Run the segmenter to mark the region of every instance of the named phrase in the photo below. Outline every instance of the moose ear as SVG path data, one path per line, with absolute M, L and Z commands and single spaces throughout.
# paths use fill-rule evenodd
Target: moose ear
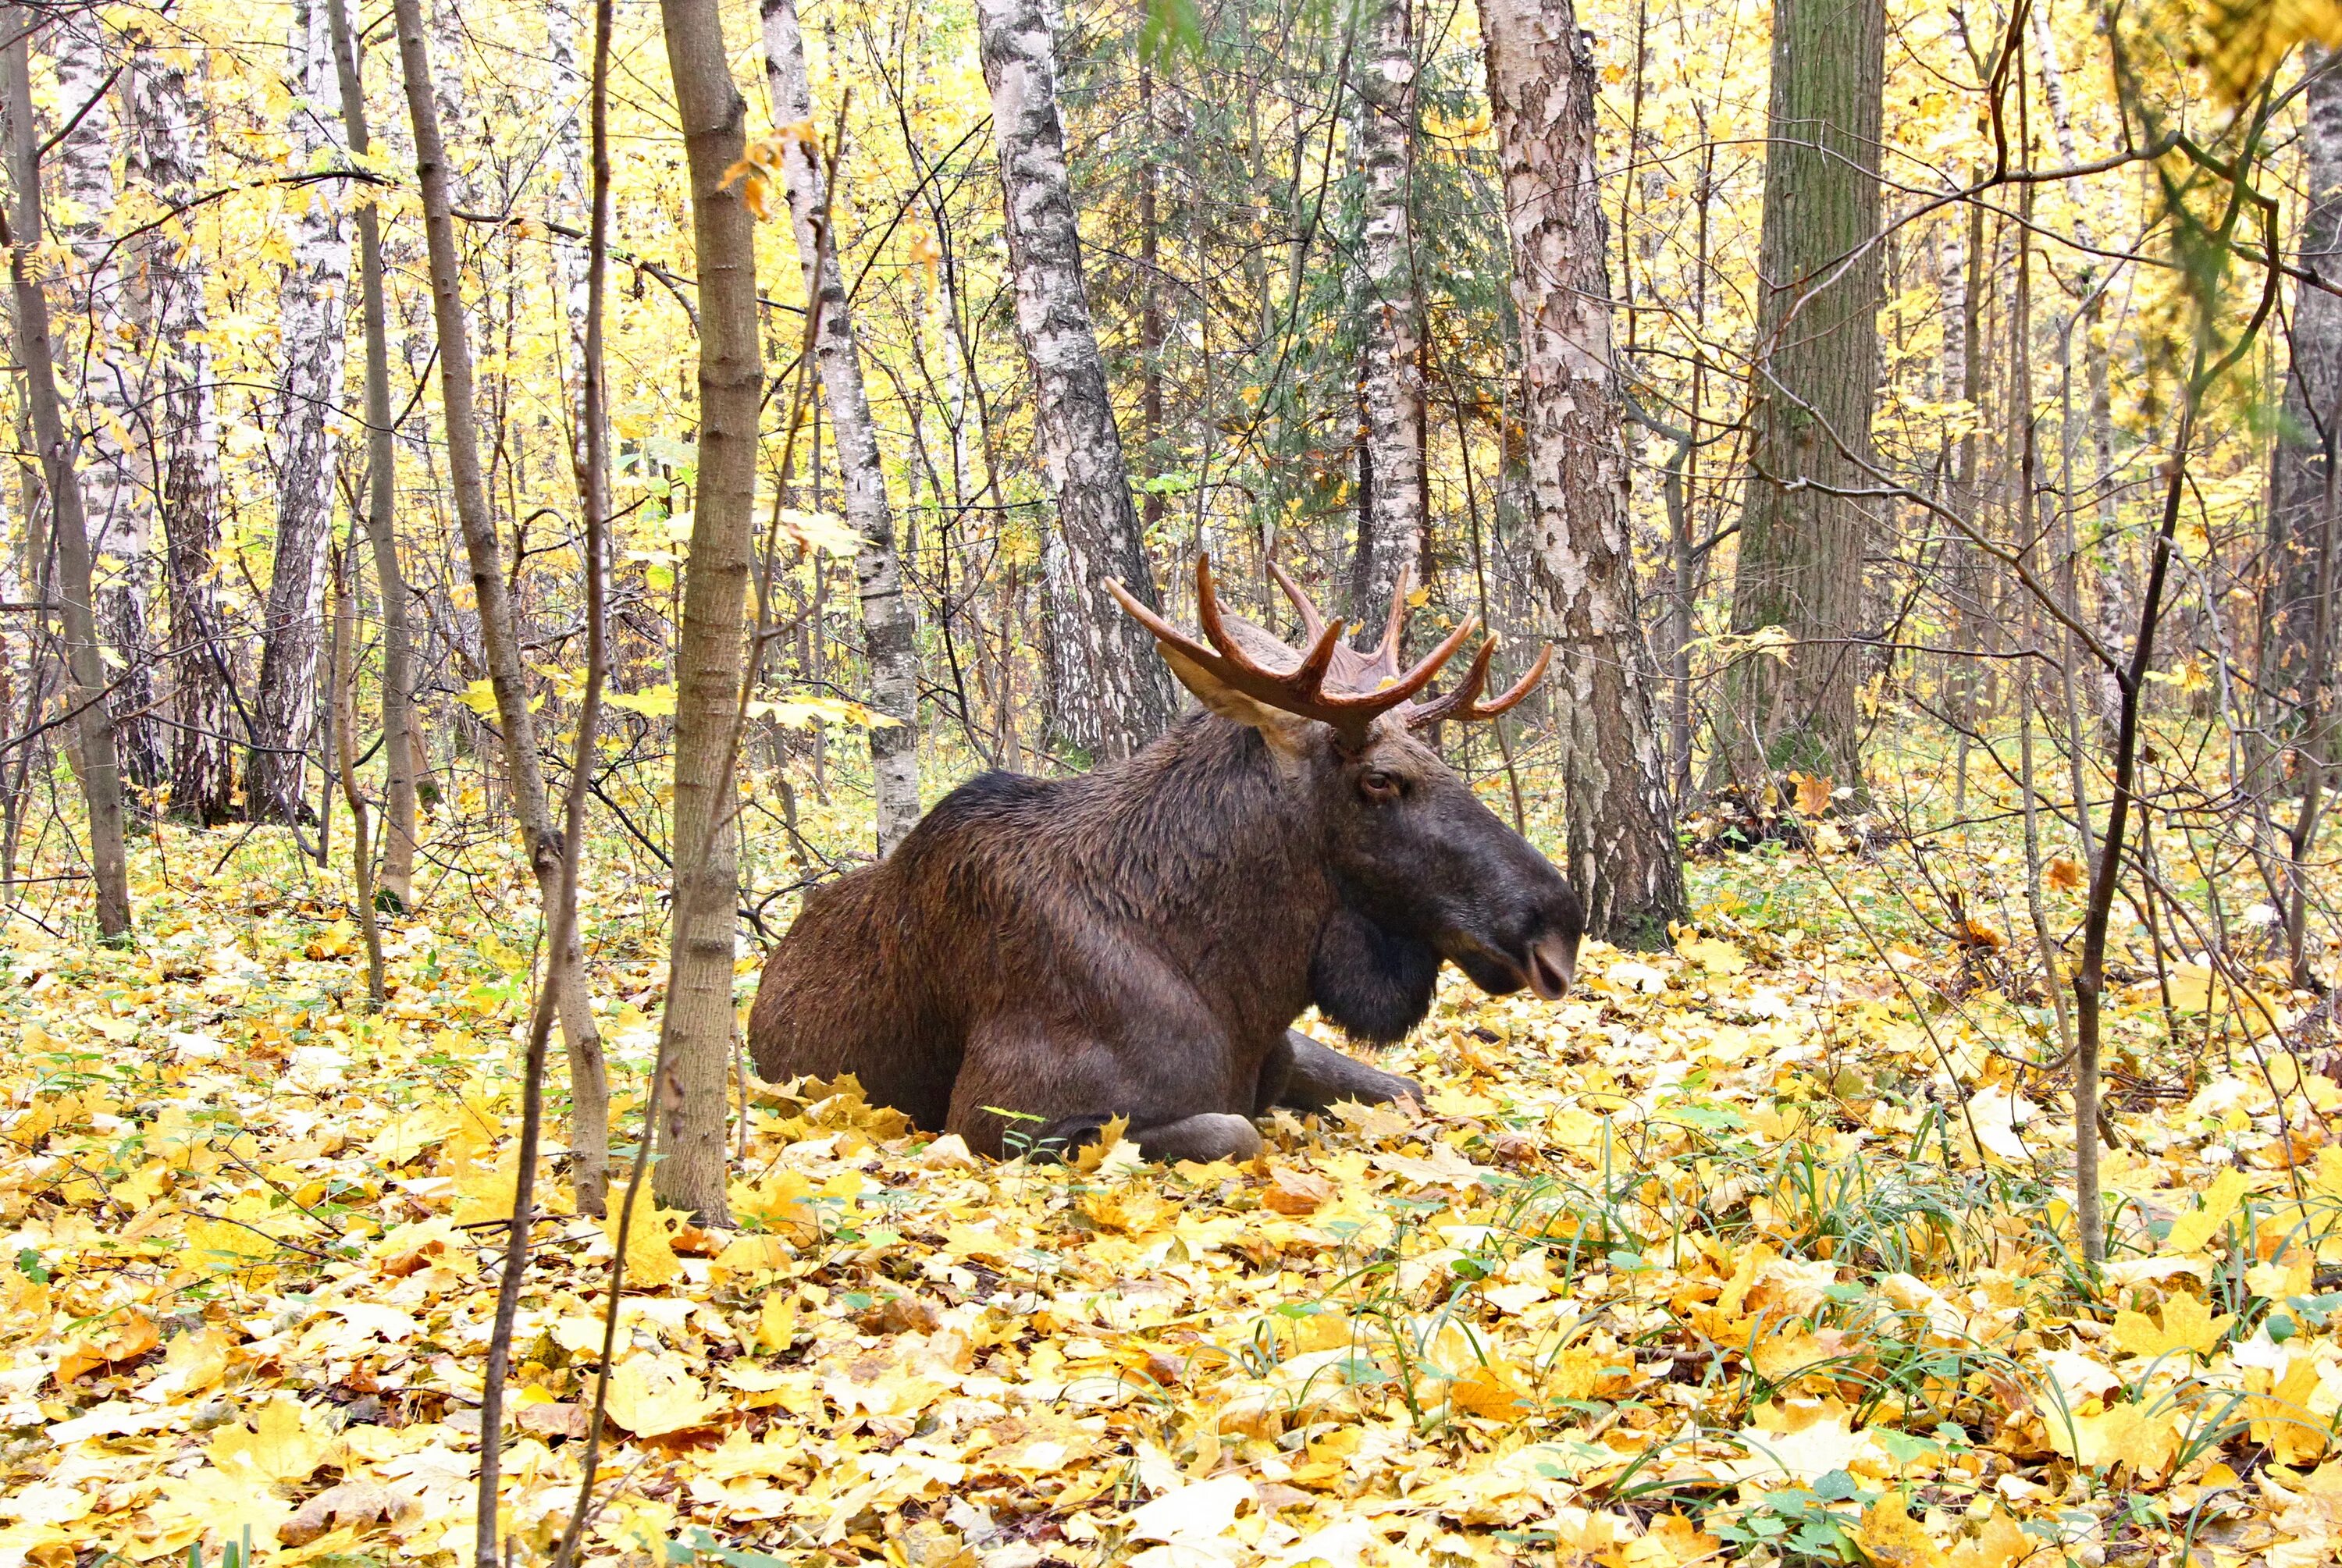
M 1158 643 L 1158 648 L 1174 674 L 1210 713 L 1256 730 L 1274 749 L 1287 753 L 1297 753 L 1313 721 L 1269 705 L 1225 684 L 1219 677 L 1168 644 Z

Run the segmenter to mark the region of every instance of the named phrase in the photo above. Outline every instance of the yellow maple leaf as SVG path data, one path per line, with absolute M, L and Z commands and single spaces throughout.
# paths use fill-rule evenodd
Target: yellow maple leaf
M 323 1427 L 311 1424 L 308 1412 L 293 1397 L 280 1393 L 270 1401 L 247 1425 L 242 1423 L 223 1429 L 206 1447 L 205 1453 L 223 1472 L 273 1483 L 304 1482 L 324 1461 L 331 1438 Z
M 2095 1414 L 2077 1414 L 2046 1407 L 2042 1414 L 2052 1445 L 2084 1468 L 2097 1468 L 2121 1463 L 2128 1466 L 2134 1475 L 2158 1475 L 2177 1454 L 2179 1440 L 2177 1406 L 2167 1403 L 2154 1411 L 2128 1403 L 2109 1405 Z
M 672 1283 L 684 1273 L 672 1244 L 674 1231 L 688 1217 L 680 1211 L 660 1211 L 648 1183 L 638 1191 L 633 1207 L 633 1221 L 627 1227 L 625 1274 L 628 1288 L 657 1288 Z M 624 1204 L 615 1205 L 604 1222 L 605 1234 L 616 1245 Z
M 706 1389 L 676 1358 L 661 1354 L 638 1354 L 620 1364 L 612 1375 L 607 1402 L 608 1416 L 637 1437 L 654 1436 L 703 1424 L 724 1407 L 722 1401 L 709 1397 Z
M 734 1182 L 728 1193 L 731 1210 L 736 1219 L 778 1233 L 799 1244 L 809 1244 L 818 1240 L 820 1233 L 819 1216 L 812 1202 L 813 1191 L 809 1180 L 800 1172 L 782 1170 L 754 1183 Z
M 2197 17 L 2212 45 L 2204 56 L 2205 68 L 2214 88 L 2233 106 L 2250 97 L 2296 44 L 2308 40 L 2330 46 L 2342 43 L 2342 6 L 2334 0 L 2205 0 Z
M 2117 1313 L 2112 1334 L 2117 1347 L 2137 1356 L 2160 1357 L 2177 1351 L 2207 1357 L 2222 1343 L 2227 1329 L 2235 1321 L 2233 1313 L 2212 1317 L 2205 1302 L 2192 1294 L 2177 1293 L 2164 1302 L 2159 1326 L 2143 1313 L 2127 1309 Z
M 2240 1172 L 2232 1167 L 2222 1170 L 2205 1188 L 2199 1208 L 2177 1218 L 2162 1250 L 2182 1255 L 2202 1251 L 2227 1223 L 2250 1188 L 2249 1180 Z
M 1910 1517 L 1899 1493 L 1888 1493 L 1866 1510 L 1855 1533 L 1856 1543 L 1870 1561 L 1883 1568 L 1944 1568 L 1946 1557 L 1921 1523 Z
M 2291 1358 L 2282 1377 L 2277 1378 L 2266 1393 L 2256 1393 L 2247 1403 L 2251 1438 L 2270 1447 L 2283 1463 L 2297 1465 L 2316 1458 L 2327 1444 L 2328 1423 L 2310 1407 L 2321 1381 L 2317 1357 L 2298 1353 Z M 2256 1383 L 2268 1379 L 2268 1373 L 2251 1373 Z
M 2025 1534 L 2018 1522 L 2007 1513 L 1996 1510 L 1977 1529 L 1975 1534 L 1958 1543 L 1949 1556 L 1948 1568 L 2010 1568 L 2032 1556 L 2040 1543 Z

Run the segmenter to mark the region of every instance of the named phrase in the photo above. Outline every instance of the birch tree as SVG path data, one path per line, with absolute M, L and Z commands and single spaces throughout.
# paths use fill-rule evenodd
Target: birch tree
M 1425 544 L 1424 404 L 1420 305 L 1413 259 L 1412 191 L 1416 97 L 1411 0 L 1363 0 L 1357 49 L 1361 58 L 1352 144 L 1365 186 L 1361 251 L 1365 344 L 1360 371 L 1363 413 L 1358 529 L 1352 576 L 1352 613 L 1369 643 L 1377 633 L 1398 575 L 1419 561 Z
M 687 159 L 699 305 L 697 487 L 686 571 L 683 622 L 677 646 L 673 833 L 675 890 L 670 967 L 662 1049 L 665 1072 L 656 1192 L 666 1204 L 720 1222 L 726 1215 L 726 1088 L 733 1054 L 736 878 L 736 768 L 763 371 L 758 327 L 753 219 L 731 172 L 746 150 L 746 105 L 730 73 L 718 0 L 660 0 L 666 52 Z
M 1107 758 L 1126 756 L 1159 734 L 1177 711 L 1171 676 L 1144 629 L 1119 611 L 1105 584 L 1117 578 L 1146 604 L 1158 604 L 1087 301 L 1058 106 L 1054 42 L 1042 0 L 977 0 L 979 49 L 992 103 L 1018 333 L 1035 383 L 1036 434 L 1058 507 L 1045 554 L 1054 723 L 1074 745 Z
M 1878 182 L 1885 42 L 1884 0 L 1776 0 L 1759 276 L 1761 288 L 1751 410 L 1751 459 L 1733 588 L 1731 630 L 1744 635 L 1779 626 L 1793 643 L 1787 664 L 1763 654 L 1740 658 L 1729 674 L 1716 751 L 1719 778 L 1753 785 L 1789 768 L 1859 784 L 1857 690 L 1861 671 L 1864 559 L 1873 529 L 1865 501 L 1833 493 L 1869 487 L 1870 424 L 1879 366 L 1876 317 L 1881 292 Z
M 867 396 L 841 268 L 824 231 L 830 197 L 817 139 L 803 40 L 794 0 L 763 0 L 760 12 L 771 119 L 777 127 L 806 127 L 790 144 L 783 175 L 808 300 L 817 302 L 816 351 L 842 478 L 846 518 L 858 537 L 856 574 L 872 678 L 872 707 L 895 723 L 870 728 L 878 853 L 889 854 L 919 818 L 920 805 L 917 753 L 917 669 L 913 617 L 903 586 L 876 425 Z
M 31 83 L 29 38 L 36 25 L 33 13 L 18 5 L 0 14 L 0 96 L 5 96 L 8 160 L 15 209 L 0 225 L 0 243 L 9 249 L 16 356 L 22 368 L 27 415 L 46 487 L 56 559 L 56 577 L 71 683 L 67 694 L 73 766 L 82 785 L 98 930 L 107 938 L 125 937 L 131 926 L 119 768 L 105 694 L 106 678 L 93 608 L 92 564 L 73 440 L 65 422 L 55 374 L 49 301 L 36 266 L 43 233 L 39 136 Z
M 336 444 L 333 424 L 343 394 L 349 247 L 336 182 L 317 180 L 288 192 L 288 257 L 278 295 L 282 374 L 275 403 L 276 530 L 265 614 L 259 678 L 251 698 L 251 747 L 245 778 L 245 809 L 256 820 L 295 821 L 301 815 L 305 752 L 317 717 L 319 659 Z M 326 0 L 293 0 L 288 50 L 288 161 L 296 171 L 313 168 L 344 150 L 335 64 Z
M 50 29 L 64 125 L 55 148 L 61 212 L 55 227 L 75 261 L 70 291 L 75 304 L 63 349 L 80 432 L 79 466 L 90 534 L 98 628 L 115 662 L 111 699 L 117 751 L 126 782 L 143 793 L 161 791 L 169 774 L 155 706 L 152 642 L 146 612 L 152 577 L 153 505 L 150 476 L 142 471 L 143 443 L 134 432 L 146 418 L 140 360 L 132 336 L 125 280 L 111 225 L 121 194 L 115 165 L 119 133 L 108 40 L 97 11 L 65 14 Z
M 231 649 L 218 596 L 221 474 L 206 292 L 208 265 L 188 220 L 166 217 L 135 243 L 136 307 L 149 348 L 148 409 L 142 424 L 151 434 L 153 502 L 161 525 L 172 648 L 169 799 L 172 814 L 206 825 L 225 822 L 232 813 L 234 751 L 227 670 Z M 167 212 L 195 198 L 206 175 L 210 154 L 198 55 L 180 45 L 140 40 L 124 77 L 129 125 L 125 165 L 126 177 Z
M 1631 542 L 1628 453 L 1623 436 L 1606 265 L 1606 233 L 1596 155 L 1596 65 L 1568 0 L 1480 0 L 1487 86 L 1496 131 L 1512 261 L 1512 295 L 1520 329 L 1535 576 L 1556 629 L 1568 871 L 1586 899 L 1588 933 L 1625 947 L 1660 948 L 1669 944 L 1668 923 L 1689 917 L 1675 821 L 1644 658 Z

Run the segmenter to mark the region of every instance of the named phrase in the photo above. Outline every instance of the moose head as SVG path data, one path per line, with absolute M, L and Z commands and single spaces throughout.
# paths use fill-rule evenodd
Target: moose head
M 1207 554 L 1196 564 L 1197 639 L 1177 630 L 1115 582 L 1107 584 L 1125 611 L 1154 634 L 1173 673 L 1208 711 L 1256 731 L 1287 784 L 1308 803 L 1321 833 L 1322 861 L 1340 899 L 1312 962 L 1313 1000 L 1348 1033 L 1380 1044 L 1396 1041 L 1426 1013 L 1441 960 L 1452 961 L 1485 991 L 1498 995 L 1526 986 L 1552 1001 L 1572 985 L 1584 915 L 1575 891 L 1545 857 L 1493 814 L 1417 734 L 1443 723 L 1490 720 L 1521 703 L 1544 675 L 1551 656 L 1549 644 L 1512 687 L 1489 701 L 1482 698 L 1498 638 L 1483 639 L 1460 683 L 1437 699 L 1419 695 L 1481 625 L 1470 616 L 1404 673 L 1398 658 L 1412 577 L 1401 570 L 1381 639 L 1370 653 L 1356 650 L 1281 565 L 1268 569 L 1302 619 L 1306 646 L 1296 650 L 1262 627 L 1221 610 Z
M 1182 632 L 1116 584 L 1109 585 L 1205 708 L 1123 764 L 1053 782 L 988 773 L 940 801 L 891 856 L 816 891 L 767 964 L 750 1020 L 751 1050 L 765 1077 L 856 1074 L 869 1097 L 996 1154 L 1020 1138 L 1062 1148 L 1119 1115 L 1148 1155 L 1174 1158 L 1246 1157 L 1260 1143 L 1251 1118 L 1279 1104 L 1304 1109 L 1413 1094 L 1414 1085 L 1335 1052 L 1288 1027 L 1311 1004 L 1356 1039 L 1396 1042 L 1427 1013 L 1442 962 L 1453 962 L 1485 991 L 1559 997 L 1570 987 L 1584 918 L 1576 894 L 1555 866 L 1484 805 L 1419 736 L 1435 724 L 1491 719 L 1521 701 L 1546 671 L 1549 650 L 1506 692 L 1485 695 L 1496 639 L 1484 640 L 1452 690 L 1426 697 L 1428 685 L 1480 628 L 1468 618 L 1410 668 L 1398 663 L 1408 584 L 1401 579 L 1380 644 L 1360 653 L 1283 570 L 1271 568 L 1304 623 L 1301 647 L 1221 609 L 1207 557 L 1196 568 L 1197 635 Z

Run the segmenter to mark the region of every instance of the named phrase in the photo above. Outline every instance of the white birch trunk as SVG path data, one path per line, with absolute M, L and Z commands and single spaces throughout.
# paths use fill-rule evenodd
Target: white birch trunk
M 232 811 L 233 754 L 226 671 L 232 654 L 218 599 L 219 433 L 208 342 L 207 265 L 190 224 L 170 219 L 135 244 L 136 302 L 150 348 L 155 504 L 163 528 L 173 661 L 170 800 L 173 814 L 207 825 L 225 821 Z M 195 53 L 149 43 L 141 45 L 125 76 L 131 133 L 126 161 L 127 176 L 165 207 L 178 206 L 196 195 L 211 157 Z
M 1355 155 L 1365 184 L 1362 235 L 1364 345 L 1360 374 L 1364 420 L 1362 493 L 1352 585 L 1352 613 L 1367 644 L 1376 638 L 1398 575 L 1421 558 L 1425 541 L 1423 450 L 1424 389 L 1420 367 L 1419 296 L 1414 272 L 1411 215 L 1412 159 L 1416 98 L 1410 0 L 1365 0 L 1357 47 L 1364 63 L 1356 83 L 1358 100 L 1352 133 Z
M 126 307 L 124 271 L 110 223 L 120 195 L 115 169 L 117 122 L 107 35 L 95 12 L 66 15 L 47 35 L 57 74 L 59 115 L 74 117 L 57 145 L 56 167 L 62 203 L 55 228 L 75 258 L 58 347 L 80 445 L 81 480 L 94 565 L 96 620 L 109 655 L 117 751 L 125 782 L 140 792 L 159 792 L 169 777 L 160 727 L 152 715 L 155 699 L 146 604 L 152 580 L 153 502 L 140 363 Z
M 246 811 L 259 820 L 295 820 L 303 810 L 304 754 L 317 716 L 319 653 L 337 438 L 335 428 L 345 382 L 345 344 L 350 257 L 339 190 L 334 182 L 320 180 L 288 195 L 289 259 L 279 291 L 282 375 L 276 406 L 277 532 L 270 583 L 260 678 L 252 698 L 253 743 L 246 773 Z M 292 102 L 287 129 L 293 167 L 305 169 L 328 162 L 344 150 L 334 55 L 325 0 L 294 0 L 288 50 Z
M 1496 122 L 1513 265 L 1512 295 L 1520 324 L 1535 578 L 1556 619 L 1569 874 L 1586 902 L 1588 933 L 1623 946 L 1665 947 L 1670 922 L 1688 917 L 1673 812 L 1642 654 L 1628 501 L 1628 454 L 1622 436 L 1596 150 L 1596 65 L 1568 0 L 1480 0 L 1488 91 Z
M 904 593 L 876 426 L 870 409 L 840 266 L 833 249 L 824 249 L 819 231 L 828 199 L 802 36 L 794 0 L 762 0 L 761 14 L 768 104 L 776 126 L 803 128 L 786 160 L 785 180 L 808 298 L 820 302 L 815 349 L 842 476 L 845 516 L 861 541 L 854 564 L 872 678 L 872 707 L 896 723 L 870 730 L 878 854 L 890 854 L 920 816 L 916 653 L 911 611 Z
M 981 63 L 991 94 L 1019 337 L 1035 375 L 1036 434 L 1057 501 L 1058 520 L 1045 550 L 1056 724 L 1072 744 L 1107 759 L 1129 755 L 1160 734 L 1177 710 L 1171 678 L 1145 630 L 1121 613 L 1105 584 L 1119 578 L 1143 603 L 1158 603 L 1088 306 L 1057 103 L 1054 41 L 1041 0 L 978 0 Z

